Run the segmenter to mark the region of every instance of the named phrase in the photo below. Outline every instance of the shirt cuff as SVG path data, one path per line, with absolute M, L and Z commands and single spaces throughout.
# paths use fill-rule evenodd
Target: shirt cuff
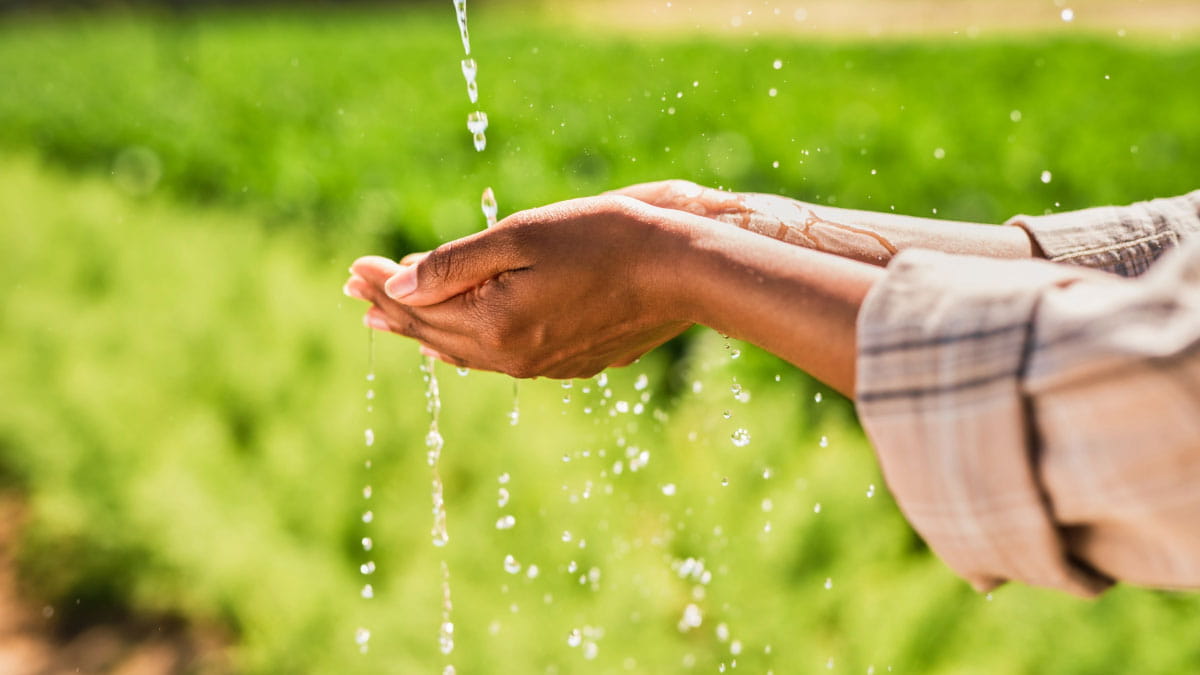
M 1103 207 L 1043 216 L 1019 215 L 1009 220 L 1006 224 L 1022 227 L 1030 234 L 1052 262 L 1063 262 L 1094 268 L 1128 277 L 1139 276 L 1166 251 L 1176 246 L 1184 238 L 1200 232 L 1200 190 L 1179 197 L 1141 202 L 1121 207 Z
M 1010 579 L 1084 595 L 1095 595 L 1111 583 L 1073 561 L 1052 518 L 1034 467 L 1030 423 L 1022 383 L 1038 296 L 1046 289 L 1094 273 L 1043 261 L 1005 261 L 908 249 L 897 256 L 867 296 L 858 316 L 857 407 L 863 424 L 874 445 L 887 483 L 909 521 L 946 563 L 979 590 L 987 590 Z

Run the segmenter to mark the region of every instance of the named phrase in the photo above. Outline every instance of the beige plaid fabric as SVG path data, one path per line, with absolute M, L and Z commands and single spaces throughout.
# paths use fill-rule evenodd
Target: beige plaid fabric
M 1163 588 L 1200 588 L 1200 236 L 1199 190 L 1180 198 L 1009 221 L 1030 231 L 1051 261 L 986 259 L 915 250 L 900 253 L 863 304 L 858 323 L 857 406 L 864 425 L 875 446 L 889 486 L 910 522 L 948 565 L 982 591 L 1011 579 L 1083 595 L 1095 595 L 1117 580 Z

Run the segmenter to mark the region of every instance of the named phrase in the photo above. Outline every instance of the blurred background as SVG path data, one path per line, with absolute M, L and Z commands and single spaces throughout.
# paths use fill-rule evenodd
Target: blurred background
M 472 149 L 452 2 L 8 2 L 0 2 L 0 596 L 0 673 L 440 673 L 450 663 L 461 673 L 1005 673 L 1200 673 L 1200 596 L 1119 587 L 1093 603 L 1018 585 L 976 595 L 932 555 L 895 509 L 849 403 L 773 356 L 699 328 L 603 381 L 521 383 L 519 425 L 508 424 L 513 390 L 505 377 L 439 367 L 450 545 L 431 547 L 424 388 L 415 346 L 388 335 L 375 339 L 375 382 L 367 383 L 368 343 L 359 305 L 340 295 L 349 261 L 367 252 L 398 256 L 480 229 L 479 192 L 492 185 L 503 213 L 642 181 L 676 176 L 740 191 L 776 192 L 823 204 L 997 223 L 1011 217 L 1173 195 L 1200 187 L 1200 6 L 1191 1 L 926 0 L 474 2 L 468 7 L 482 108 L 491 118 L 486 152 Z M 448 659 L 438 652 L 441 559 L 452 575 L 456 649 Z M 372 634 L 364 655 L 354 639 L 361 628 Z

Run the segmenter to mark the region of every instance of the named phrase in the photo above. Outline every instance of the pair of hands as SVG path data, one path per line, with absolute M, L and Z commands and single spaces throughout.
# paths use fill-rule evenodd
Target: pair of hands
M 685 266 L 681 262 L 695 233 L 734 224 L 752 230 L 776 228 L 783 221 L 747 207 L 745 196 L 702 187 L 685 181 L 666 181 L 633 186 L 601 196 L 572 200 L 514 214 L 487 230 L 396 262 L 380 257 L 363 257 L 353 263 L 345 294 L 372 303 L 363 321 L 370 327 L 411 337 L 421 342 L 423 352 L 457 366 L 503 372 L 516 377 L 546 376 L 561 379 L 590 377 L 607 367 L 626 365 L 689 327 L 698 317 L 689 297 Z

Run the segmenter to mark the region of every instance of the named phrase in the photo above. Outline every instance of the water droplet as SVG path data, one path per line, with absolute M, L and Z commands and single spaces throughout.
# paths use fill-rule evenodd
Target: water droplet
M 370 499 L 373 494 L 372 487 L 369 485 L 364 486 L 362 494 L 364 499 Z
M 486 187 L 483 192 L 481 199 L 481 210 L 486 220 L 488 228 L 493 227 L 496 223 L 498 211 L 498 205 L 493 191 L 491 187 Z
M 498 476 L 498 482 L 501 484 L 507 484 L 511 478 L 509 473 L 505 472 Z
M 482 111 L 476 110 L 468 114 L 467 127 L 472 134 L 482 134 L 488 129 L 488 117 L 486 113 Z
M 501 530 L 505 530 L 512 529 L 515 525 L 515 517 L 511 515 L 504 515 L 496 521 L 496 529 Z
M 674 496 L 676 493 L 676 487 L 674 483 L 669 483 L 662 486 L 661 490 L 663 495 L 668 496 Z
M 371 584 L 367 584 L 362 587 L 361 593 L 361 597 L 365 599 L 371 599 L 374 597 L 374 593 L 373 588 Z
M 730 388 L 732 393 L 735 397 L 742 392 L 742 386 L 735 381 L 732 384 Z
M 355 640 L 358 645 L 365 648 L 369 641 L 371 634 L 368 629 L 359 627 L 356 631 Z
M 722 622 L 716 626 L 715 631 L 717 639 L 722 642 L 728 642 L 730 635 L 728 627 L 726 623 Z
M 772 471 L 770 467 L 765 467 L 762 472 L 762 479 L 766 480 L 770 479 L 772 475 Z
M 454 648 L 454 642 L 453 638 L 454 630 L 454 624 L 448 620 L 444 620 L 440 625 L 439 634 L 439 650 L 445 655 L 450 654 Z
M 781 163 L 777 160 L 772 162 L 772 167 L 778 169 Z
M 527 578 L 532 579 L 536 578 L 539 574 L 539 567 L 535 564 L 530 564 L 526 570 L 526 574 Z
M 639 391 L 645 390 L 648 386 L 649 382 L 647 375 L 643 374 L 639 374 L 634 383 L 634 389 Z
M 722 417 L 725 419 L 730 419 L 732 415 L 730 410 L 724 410 L 722 413 Z
M 827 436 L 821 435 L 819 442 L 819 447 L 823 448 L 827 448 L 829 443 Z
M 814 402 L 817 403 L 821 403 L 823 399 L 823 396 L 821 392 L 818 392 L 814 394 Z
M 616 402 L 614 406 L 617 412 L 624 414 L 629 412 L 630 409 L 629 402 L 622 400 Z
M 462 72 L 466 81 L 471 81 L 476 79 L 477 73 L 477 62 L 472 58 L 466 58 L 461 61 L 461 66 Z
M 1064 8 L 1060 14 L 1062 21 L 1067 22 L 1073 21 L 1074 17 L 1074 13 L 1073 9 L 1069 8 Z
M 743 646 L 740 640 L 733 640 L 730 645 L 730 653 L 735 656 L 740 655 L 743 650 Z
M 373 540 L 369 537 L 365 537 L 361 539 L 361 544 L 364 551 L 371 551 L 373 548 Z
M 772 511 L 773 507 L 773 501 L 769 498 L 764 498 L 761 504 L 761 508 L 763 512 L 768 512 Z
M 517 574 L 521 571 L 522 567 L 511 554 L 505 555 L 503 566 L 504 566 L 504 570 L 510 574 Z
M 822 503 L 819 502 L 815 503 L 813 508 L 813 512 L 818 514 L 821 512 L 822 508 L 821 504 Z
M 1015 109 L 1011 111 L 1009 116 L 1011 121 L 1015 123 L 1021 121 L 1022 117 L 1022 111 Z
M 730 358 L 735 360 L 740 358 L 741 354 L 741 351 L 737 349 L 730 350 Z
M 866 498 L 872 498 L 875 493 L 875 484 L 869 484 L 866 493 Z
M 680 632 L 686 632 L 702 625 L 703 617 L 701 610 L 696 604 L 688 604 L 685 608 L 682 616 L 678 624 L 678 628 Z
M 1043 184 L 1049 184 L 1052 180 L 1052 173 L 1048 170 L 1044 170 L 1041 174 L 1040 179 Z
M 596 379 L 596 383 L 599 388 L 603 388 L 607 386 L 608 382 L 608 376 L 606 372 L 603 372 L 598 375 Z
M 731 436 L 732 443 L 737 447 L 744 447 L 750 443 L 751 439 L 750 433 L 745 428 L 737 428 Z
M 721 481 L 721 486 L 725 487 L 729 485 L 729 481 L 728 477 L 723 477 Z
M 456 368 L 456 373 L 462 377 L 466 377 L 470 372 L 469 368 L 462 367 L 458 367 L 460 368 Z
M 367 523 L 371 523 L 373 520 L 373 512 L 368 510 L 362 516 L 362 522 Z
M 933 157 L 939 160 L 944 159 L 945 155 L 945 151 L 942 147 L 937 147 L 933 152 Z
M 502 508 L 506 506 L 509 501 L 510 497 L 509 491 L 505 488 L 502 487 L 498 489 L 498 499 L 497 501 L 498 507 Z
M 831 578 L 827 578 L 824 583 L 824 588 L 827 590 L 833 589 L 832 588 L 833 583 Z
M 775 97 L 778 95 L 778 91 L 776 87 L 771 87 L 768 91 L 768 96 L 771 97 Z
M 376 376 L 373 372 L 366 374 L 366 381 L 370 382 L 374 381 Z
M 361 574 L 365 575 L 369 575 L 373 574 L 376 570 L 376 566 L 373 561 L 369 561 L 360 565 L 360 570 Z
M 772 65 L 774 70 L 779 70 L 783 67 L 783 63 L 781 59 L 775 59 Z
M 582 635 L 579 629 L 572 629 L 569 634 L 567 640 L 567 645 L 573 648 L 581 645 L 582 641 Z
M 472 136 L 473 143 L 475 148 L 478 152 L 482 152 L 486 147 L 487 140 L 485 134 L 481 132 L 482 133 L 474 133 Z
M 364 435 L 365 445 L 368 447 L 372 447 L 375 441 L 375 437 L 374 433 L 372 429 L 369 428 L 364 431 Z

